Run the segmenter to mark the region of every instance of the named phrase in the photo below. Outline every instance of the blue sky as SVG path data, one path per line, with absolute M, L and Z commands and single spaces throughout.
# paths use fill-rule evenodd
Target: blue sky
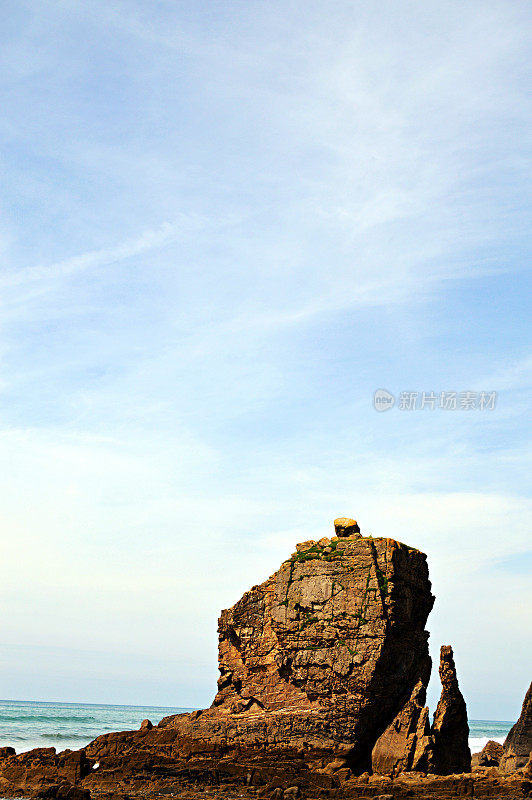
M 514 719 L 529 682 L 531 582 L 529 463 L 531 355 L 527 250 L 530 109 L 526 97 L 530 5 L 523 2 L 316 2 L 312 0 L 199 2 L 4 1 L 0 39 L 1 154 L 0 225 L 0 507 L 2 539 L 0 674 L 5 698 L 203 706 L 211 701 L 216 679 L 216 618 L 245 591 L 271 574 L 299 541 L 331 533 L 334 516 L 356 516 L 364 532 L 397 538 L 427 551 L 437 601 L 428 623 L 434 656 L 442 643 L 452 643 L 471 718 Z M 497 391 L 495 410 L 374 411 L 371 398 L 377 388 L 400 391 Z

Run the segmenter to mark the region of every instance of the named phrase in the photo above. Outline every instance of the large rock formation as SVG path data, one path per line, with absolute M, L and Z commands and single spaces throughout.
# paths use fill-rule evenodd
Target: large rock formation
M 458 685 L 452 647 L 448 646 L 442 646 L 440 652 L 439 674 L 442 685 L 442 692 L 437 706 L 431 731 L 434 743 L 430 771 L 436 774 L 445 775 L 455 773 L 469 772 L 471 768 L 471 755 L 468 742 L 469 732 L 466 704 Z
M 425 686 L 431 671 L 425 624 L 433 603 L 425 554 L 392 539 L 363 537 L 355 520 L 342 518 L 335 521 L 336 537 L 300 543 L 295 551 L 268 580 L 247 592 L 233 607 L 222 612 L 219 622 L 219 688 L 210 710 L 167 717 L 151 730 L 101 736 L 87 748 L 87 754 L 105 766 L 122 759 L 122 764 L 136 762 L 159 743 L 161 752 L 174 759 L 205 758 L 218 760 L 230 770 L 246 769 L 259 758 L 263 769 L 268 758 L 268 769 L 288 769 L 291 759 L 304 752 L 308 768 L 316 772 L 335 759 L 356 773 L 371 769 L 371 752 L 377 739 L 406 704 L 419 682 Z M 99 769 L 93 780 L 99 780 L 105 770 Z
M 303 542 L 279 570 L 261 585 L 253 587 L 232 608 L 222 612 L 219 622 L 219 688 L 212 708 L 193 721 L 178 716 L 164 724 L 199 738 L 214 733 L 232 747 L 257 742 L 279 749 L 306 746 L 323 751 L 343 751 L 350 766 L 357 772 L 370 768 L 370 754 L 375 741 L 410 696 L 419 679 L 425 682 L 431 670 L 425 624 L 433 603 L 425 554 L 391 539 L 362 537 L 354 520 L 336 520 L 341 537 Z
M 504 743 L 504 751 L 500 763 L 500 771 L 507 773 L 512 772 L 525 766 L 531 754 L 532 748 L 532 682 L 525 696 L 520 717 L 511 729 Z

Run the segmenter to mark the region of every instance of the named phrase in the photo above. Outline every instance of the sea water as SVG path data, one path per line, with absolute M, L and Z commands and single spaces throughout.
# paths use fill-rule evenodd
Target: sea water
M 155 726 L 166 715 L 194 710 L 186 708 L 65 703 L 0 701 L 0 746 L 11 746 L 19 753 L 38 747 L 55 747 L 58 752 L 65 749 L 80 749 L 102 733 L 138 729 L 143 719 L 149 718 Z M 471 753 L 479 752 L 490 738 L 502 743 L 513 723 L 505 721 L 469 720 Z
M 514 722 L 507 721 L 485 720 L 469 720 L 469 743 L 472 754 L 480 752 L 489 740 L 493 740 L 503 744 L 508 733 Z
M 137 706 L 15 701 L 0 701 L 0 746 L 12 746 L 18 753 L 39 747 L 55 747 L 58 752 L 65 749 L 80 749 L 101 734 L 110 732 L 139 729 L 143 719 L 149 718 L 155 726 L 166 715 L 194 710 L 185 708 L 169 707 Z

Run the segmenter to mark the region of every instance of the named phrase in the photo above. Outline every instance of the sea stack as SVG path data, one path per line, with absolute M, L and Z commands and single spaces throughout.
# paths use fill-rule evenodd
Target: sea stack
M 468 742 L 469 732 L 466 703 L 459 688 L 452 646 L 442 646 L 440 652 L 440 659 L 439 672 L 442 688 L 440 699 L 437 706 L 432 727 L 433 749 L 431 767 L 430 771 L 442 775 L 457 773 L 469 772 L 471 768 L 471 755 Z
M 425 703 L 428 675 L 418 683 L 408 701 L 375 744 L 372 755 L 373 772 L 393 776 L 409 771 L 413 771 L 443 775 L 467 772 L 471 770 L 471 756 L 468 741 L 469 731 L 466 704 L 459 689 L 452 648 L 448 646 L 441 646 L 439 672 L 442 688 L 432 727 L 429 722 L 429 710 Z
M 303 747 L 333 758 L 340 755 L 356 774 L 371 769 L 371 753 L 376 740 L 408 700 L 420 680 L 425 685 L 431 670 L 425 623 L 434 603 L 425 555 L 418 550 L 389 538 L 362 537 L 356 520 L 342 517 L 334 521 L 338 536 L 303 542 L 270 578 L 248 591 L 233 607 L 222 612 L 219 621 L 219 689 L 211 708 L 194 720 L 183 714 L 166 723 L 184 735 L 203 739 L 222 735 L 226 749 L 265 746 L 282 754 Z

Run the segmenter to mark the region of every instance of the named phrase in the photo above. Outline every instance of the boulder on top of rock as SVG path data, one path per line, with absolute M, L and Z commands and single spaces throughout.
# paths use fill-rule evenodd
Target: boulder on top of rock
M 150 730 L 154 727 L 153 726 L 152 722 L 148 719 L 144 719 L 141 724 L 140 729 L 141 730 Z
M 507 736 L 503 746 L 504 751 L 500 763 L 500 770 L 505 773 L 509 773 L 524 767 L 528 760 L 530 752 L 532 751 L 532 682 L 525 696 L 520 717 L 511 729 Z
M 338 518 L 334 520 L 335 535 L 338 537 L 349 537 L 356 534 L 360 534 L 360 529 L 356 520 L 349 518 Z
M 432 725 L 433 751 L 429 770 L 436 774 L 446 775 L 456 773 L 470 772 L 471 766 L 471 755 L 468 742 L 469 732 L 466 703 L 459 689 L 452 647 L 443 645 L 440 650 L 440 660 L 439 673 L 442 686 L 442 690 Z

